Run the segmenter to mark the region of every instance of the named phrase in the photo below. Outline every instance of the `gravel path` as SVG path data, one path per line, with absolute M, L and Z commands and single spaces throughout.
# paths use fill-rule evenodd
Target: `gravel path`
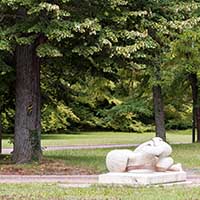
M 42 176 L 38 175 L 0 175 L 0 183 L 59 183 L 82 184 L 94 184 L 98 182 L 98 175 L 40 175 Z
M 43 147 L 44 152 L 45 151 L 60 150 L 68 150 L 89 149 L 94 149 L 111 148 L 121 148 L 125 147 L 126 148 L 131 147 L 135 147 L 139 145 L 140 144 L 103 144 L 101 145 L 75 145 L 59 146 L 47 146 Z M 4 154 L 8 154 L 14 150 L 11 148 L 3 148 L 2 153 Z
M 54 183 L 65 184 L 62 186 L 67 187 L 80 187 L 89 186 L 93 184 L 97 184 L 98 182 L 98 175 L 72 175 L 74 176 L 66 175 L 41 175 L 43 176 L 35 175 L 0 175 L 0 183 Z M 178 185 L 184 185 L 190 187 L 199 187 L 200 185 L 200 175 L 196 175 L 188 174 L 187 179 L 185 182 L 179 182 L 175 183 L 165 184 L 163 184 L 167 186 Z
M 89 149 L 94 149 L 111 148 L 126 148 L 135 147 L 139 145 L 140 144 L 101 144 L 99 145 L 75 145 L 59 146 L 49 146 L 43 147 L 44 152 L 45 151 L 60 150 L 68 150 Z M 14 150 L 11 148 L 3 148 L 2 153 L 5 154 L 9 154 Z M 190 144 L 188 143 L 172 143 L 175 144 Z

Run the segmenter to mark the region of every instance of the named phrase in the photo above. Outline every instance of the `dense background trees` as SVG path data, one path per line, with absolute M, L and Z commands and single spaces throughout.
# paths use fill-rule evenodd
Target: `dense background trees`
M 140 132 L 154 130 L 154 120 L 156 127 L 156 135 L 166 139 L 165 128 L 187 128 L 192 127 L 192 99 L 193 101 L 193 118 L 198 129 L 198 142 L 200 138 L 198 81 L 193 84 L 192 80 L 193 74 L 198 79 L 199 30 L 195 28 L 199 23 L 199 11 L 200 3 L 196 1 L 164 1 L 100 0 L 96 1 L 88 0 L 81 1 L 73 0 L 44 1 L 36 0 L 1 0 L 0 5 L 0 79 L 1 83 L 0 90 L 1 101 L 0 108 L 3 132 L 13 132 L 15 114 L 15 133 L 13 159 L 17 163 L 26 162 L 35 159 L 40 159 L 41 155 L 40 137 L 42 124 L 43 132 L 53 132 L 77 130 L 115 130 Z M 186 76 L 192 87 L 192 96 Z M 188 33 L 188 38 L 184 35 Z

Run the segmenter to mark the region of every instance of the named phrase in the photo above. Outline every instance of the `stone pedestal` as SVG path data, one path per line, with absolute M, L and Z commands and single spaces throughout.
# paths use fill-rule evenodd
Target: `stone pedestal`
M 131 186 L 138 185 L 144 185 L 161 184 L 170 183 L 181 182 L 186 181 L 186 172 L 183 171 L 179 172 L 173 172 L 169 171 L 165 172 L 161 172 L 143 171 L 134 171 L 136 172 L 118 173 L 111 173 L 103 174 L 99 175 L 99 181 L 97 181 L 101 184 L 112 184 L 129 185 L 133 185 Z

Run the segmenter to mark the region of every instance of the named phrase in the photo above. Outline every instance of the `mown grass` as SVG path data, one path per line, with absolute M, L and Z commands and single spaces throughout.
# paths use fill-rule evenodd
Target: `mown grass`
M 49 159 L 56 159 L 60 160 L 65 161 L 65 163 L 75 167 L 77 166 L 85 168 L 89 168 L 97 173 L 101 173 L 106 172 L 105 160 L 106 154 L 112 149 L 96 149 L 94 150 L 72 150 L 54 151 L 50 151 L 44 152 L 45 157 Z M 172 156 L 176 163 L 180 162 L 181 163 L 182 163 L 184 168 L 196 168 L 200 170 L 200 144 L 180 144 L 176 145 L 172 145 L 173 151 Z M 132 150 L 135 148 L 131 148 Z
M 200 188 L 180 187 L 170 187 L 166 188 L 160 187 L 138 188 L 124 187 L 104 187 L 98 186 L 87 188 L 63 188 L 55 184 L 0 184 L 0 200 L 20 200 L 24 199 L 37 200 L 94 200 L 200 200 Z
M 41 200 L 200 200 L 200 190 L 198 186 L 193 188 L 184 186 L 179 187 L 175 186 L 171 187 L 167 187 L 157 186 L 136 188 L 126 187 L 105 187 L 97 185 L 89 188 L 64 188 L 57 184 L 0 184 L 0 200 L 20 200 L 24 199 L 37 200 L 43 199 Z M 97 174 L 102 173 L 107 171 L 105 165 L 105 155 L 112 149 L 96 149 L 94 150 L 76 150 L 54 151 L 44 152 L 44 158 L 52 160 L 63 161 L 68 165 L 76 167 L 90 168 L 94 170 Z M 172 156 L 176 162 L 181 162 L 185 168 L 191 168 L 200 169 L 200 144 L 179 144 L 177 145 L 172 145 L 173 149 L 173 153 Z
M 195 168 L 200 169 L 200 144 L 198 143 L 194 144 L 186 144 L 172 145 L 173 149 L 172 157 L 173 157 L 176 162 L 178 162 L 182 163 L 184 167 L 189 168 Z
M 0 159 L 0 173 L 5 174 L 49 174 L 93 174 L 98 174 L 107 172 L 105 162 L 106 154 L 113 149 L 92 149 L 88 150 L 84 149 L 85 150 L 73 150 L 51 151 L 44 151 L 44 159 L 39 165 L 36 161 L 30 164 L 18 165 L 12 165 L 9 161 L 10 157 L 4 157 L 8 159 Z M 173 149 L 172 157 L 176 163 L 182 163 L 184 169 L 188 170 L 189 169 L 195 169 L 195 173 L 200 173 L 200 144 L 178 144 L 176 145 L 172 145 Z M 129 149 L 134 150 L 134 147 Z
M 50 151 L 44 152 L 44 154 L 45 158 L 55 160 L 61 160 L 63 161 L 68 165 L 76 167 L 86 168 L 90 170 L 97 172 L 95 173 L 97 174 L 101 173 L 106 172 L 105 158 L 107 153 L 111 150 L 109 149 L 93 149 L 91 150 L 70 150 L 54 151 Z
M 24 173 L 23 171 L 31 168 L 38 172 L 38 174 L 46 173 L 47 174 L 55 173 L 55 166 L 47 169 L 47 166 L 53 166 L 53 164 L 58 163 L 62 164 L 64 170 L 65 167 L 71 167 L 77 169 L 77 175 L 82 168 L 84 171 L 83 173 L 91 172 L 97 174 L 102 173 L 107 171 L 105 164 L 105 160 L 106 154 L 112 149 L 91 149 L 89 150 L 73 150 L 51 151 L 44 151 L 44 157 L 45 165 L 43 171 L 41 171 L 42 166 L 36 163 L 25 165 L 13 165 L 10 173 L 12 173 L 12 169 L 16 171 L 20 169 Z M 57 144 L 62 145 L 94 144 L 102 144 L 117 143 L 121 144 L 126 143 L 140 143 L 149 139 L 153 137 L 153 133 L 146 133 L 142 134 L 132 133 L 127 133 L 93 132 L 89 133 L 74 134 L 66 135 L 43 135 L 43 141 L 45 145 L 45 142 L 50 142 L 47 144 L 57 145 Z M 172 145 L 173 149 L 173 153 L 172 156 L 176 163 L 181 162 L 185 168 L 197 168 L 197 171 L 200 171 L 200 144 L 181 144 L 177 145 Z M 189 142 L 190 132 L 189 130 L 185 131 L 177 131 L 172 131 L 168 133 L 168 141 L 173 142 Z M 2 163 L 0 165 L 1 169 L 3 164 L 6 167 L 6 161 L 1 159 Z M 64 171 L 59 172 L 65 174 Z M 133 150 L 135 148 L 129 148 Z M 66 172 L 67 175 L 70 172 Z M 7 171 L 7 168 L 4 170 Z
M 84 145 L 109 144 L 137 144 L 145 141 L 155 136 L 154 132 L 137 133 L 119 132 L 79 132 L 81 133 L 59 134 L 43 134 L 42 137 L 42 146 L 56 146 L 77 145 Z M 175 130 L 171 131 L 167 131 L 167 138 L 168 142 L 173 143 L 180 142 L 185 143 L 185 142 L 189 143 L 192 141 L 191 136 L 191 130 L 181 130 L 173 131 Z M 7 137 L 3 141 L 3 146 L 4 148 L 13 146 L 12 145 Z

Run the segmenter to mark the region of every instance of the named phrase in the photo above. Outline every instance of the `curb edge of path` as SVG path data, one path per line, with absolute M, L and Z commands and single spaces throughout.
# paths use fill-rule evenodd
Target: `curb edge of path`
M 76 184 L 97 184 L 99 175 L 0 175 L 0 183 L 57 183 Z M 200 184 L 200 175 L 194 175 L 188 174 L 187 177 L 187 183 L 188 181 L 191 182 L 193 184 Z
M 62 183 L 79 184 L 83 183 L 86 184 L 93 184 L 98 183 L 98 175 L 0 175 L 0 183 Z

